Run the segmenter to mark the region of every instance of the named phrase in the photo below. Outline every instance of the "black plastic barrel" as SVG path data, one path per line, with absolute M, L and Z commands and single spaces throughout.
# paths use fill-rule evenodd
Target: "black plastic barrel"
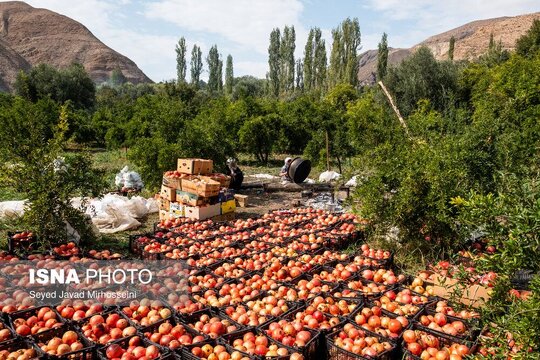
M 293 180 L 294 183 L 301 183 L 308 177 L 311 170 L 311 165 L 310 161 L 298 157 L 293 159 L 289 168 L 288 173 L 289 177 Z

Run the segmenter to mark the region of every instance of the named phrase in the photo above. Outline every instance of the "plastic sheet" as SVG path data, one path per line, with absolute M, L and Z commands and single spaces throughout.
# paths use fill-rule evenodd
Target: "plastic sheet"
M 322 173 L 321 173 L 319 177 L 319 182 L 329 182 L 341 178 L 341 174 L 338 173 L 333 171 L 326 171 Z

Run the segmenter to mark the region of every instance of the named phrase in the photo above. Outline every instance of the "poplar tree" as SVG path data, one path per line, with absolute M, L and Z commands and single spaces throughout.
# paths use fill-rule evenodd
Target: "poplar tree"
M 340 28 L 332 29 L 332 47 L 330 56 L 329 79 L 329 85 L 332 87 L 343 81 L 344 75 L 345 66 L 344 62 L 343 45 L 343 36 L 342 32 Z
M 296 90 L 302 92 L 304 89 L 304 72 L 302 59 L 298 59 L 296 62 L 296 82 L 295 87 L 296 85 Z
M 324 91 L 325 89 L 326 81 L 327 59 L 325 43 L 324 39 L 322 39 L 322 34 L 320 28 L 315 28 L 314 41 L 315 47 L 313 73 L 314 75 L 314 81 L 313 85 L 315 89 Z
M 270 44 L 268 49 L 269 59 L 268 58 L 269 66 L 269 79 L 270 93 L 275 97 L 279 96 L 280 90 L 280 69 L 281 65 L 280 58 L 280 31 L 278 27 L 272 30 L 270 37 Z
M 195 45 L 194 45 L 192 50 L 191 57 L 191 64 L 190 62 L 191 70 L 190 68 L 191 75 L 191 83 L 197 86 L 198 87 L 199 86 L 200 76 L 202 72 L 203 67 L 202 56 L 202 52 L 199 46 Z
M 209 75 L 208 82 L 208 88 L 210 92 L 218 92 L 220 89 L 220 82 L 221 70 L 219 53 L 217 47 L 217 45 L 213 45 L 210 49 L 208 55 L 206 59 L 208 66 Z
M 182 83 L 186 82 L 186 73 L 187 69 L 186 56 L 186 47 L 185 38 L 181 37 L 177 44 L 175 49 L 177 57 L 176 56 L 177 64 L 177 82 Z
M 233 59 L 230 53 L 227 57 L 226 61 L 225 80 L 225 90 L 226 94 L 230 95 L 232 94 L 234 78 L 233 67 Z
M 352 19 L 348 18 L 332 31 L 333 39 L 330 70 L 331 79 L 330 83 L 334 85 L 338 83 L 347 83 L 356 86 L 358 83 L 358 52 L 360 48 L 360 26 L 357 18 Z
M 295 69 L 295 61 L 294 57 L 295 45 L 295 31 L 294 26 L 289 27 L 285 26 L 281 39 L 280 48 L 280 88 L 282 93 L 291 93 L 294 89 L 295 75 L 294 77 Z
M 304 83 L 304 87 L 307 91 L 311 90 L 313 83 L 313 66 L 314 48 L 313 43 L 314 33 L 314 29 L 312 28 L 309 33 L 307 41 L 305 46 L 304 55 L 303 69 L 304 73 L 303 77 Z
M 387 34 L 384 32 L 381 41 L 378 45 L 377 62 L 377 79 L 382 80 L 386 76 L 388 59 L 388 53 L 389 53 L 387 41 Z
M 454 57 L 455 39 L 455 38 L 453 35 L 450 39 L 449 43 L 448 58 L 451 61 L 453 61 Z

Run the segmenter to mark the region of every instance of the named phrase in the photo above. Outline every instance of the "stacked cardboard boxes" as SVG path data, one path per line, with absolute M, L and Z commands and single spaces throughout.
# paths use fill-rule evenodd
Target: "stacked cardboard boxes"
M 222 221 L 234 219 L 234 214 L 236 206 L 233 193 L 227 189 L 231 179 L 226 175 L 213 172 L 213 161 L 204 159 L 178 159 L 177 171 L 167 171 L 163 177 L 163 184 L 159 195 L 160 203 L 160 220 L 182 217 L 186 217 L 200 220 L 211 218 Z

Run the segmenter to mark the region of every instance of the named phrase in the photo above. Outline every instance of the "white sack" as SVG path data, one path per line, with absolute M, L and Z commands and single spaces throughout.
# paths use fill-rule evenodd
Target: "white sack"
M 0 202 L 0 220 L 3 219 L 23 216 L 26 200 L 21 200 L 23 201 L 10 201 Z
M 322 173 L 321 173 L 319 177 L 319 182 L 328 182 L 339 179 L 341 176 L 342 175 L 338 173 L 333 171 L 326 171 Z

